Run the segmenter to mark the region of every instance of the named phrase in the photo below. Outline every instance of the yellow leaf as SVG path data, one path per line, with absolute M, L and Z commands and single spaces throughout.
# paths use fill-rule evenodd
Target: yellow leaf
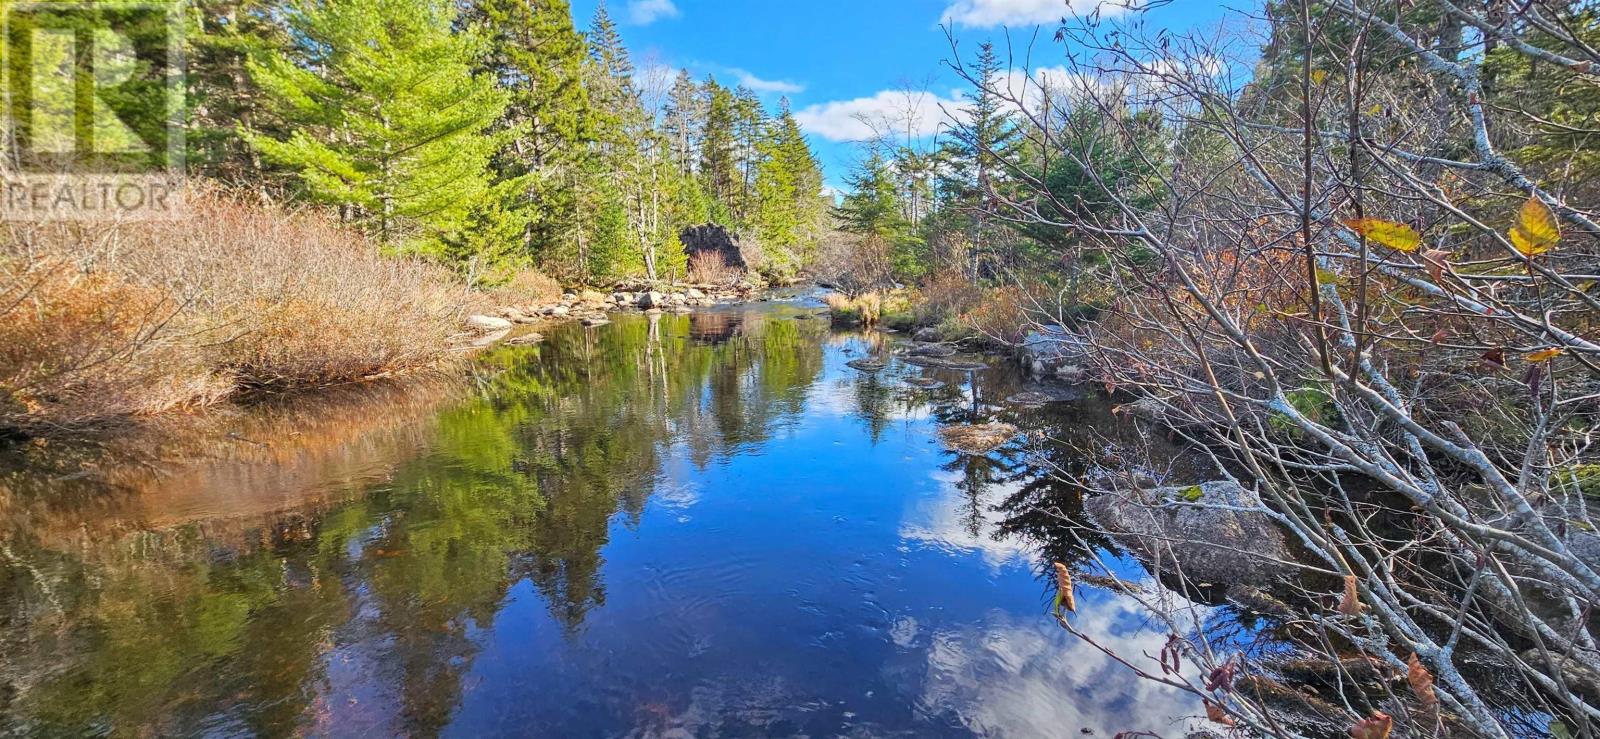
M 1325 70 L 1318 69 L 1311 72 L 1310 80 L 1315 84 L 1320 85 L 1327 79 L 1328 72 Z
M 1371 240 L 1394 249 L 1407 252 L 1415 251 L 1421 245 L 1421 236 L 1415 229 L 1408 225 L 1401 223 L 1374 218 L 1362 218 L 1358 219 L 1346 219 L 1340 222 L 1347 227 Z
M 1381 104 L 1376 103 L 1371 106 L 1367 109 L 1367 114 L 1371 116 L 1377 116 L 1382 113 L 1382 108 Z
M 1529 257 L 1550 251 L 1558 242 L 1560 237 L 1559 225 L 1553 212 L 1538 197 L 1530 197 L 1521 208 L 1517 223 L 1509 230 L 1508 235 L 1513 245 L 1519 253 Z
M 1559 347 L 1552 347 L 1531 352 L 1524 357 L 1526 361 L 1535 363 L 1548 361 L 1564 353 L 1564 349 Z

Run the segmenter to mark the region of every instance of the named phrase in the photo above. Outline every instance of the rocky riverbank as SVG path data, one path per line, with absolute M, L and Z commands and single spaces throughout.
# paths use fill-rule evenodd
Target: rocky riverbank
M 505 306 L 492 313 L 471 315 L 465 320 L 473 346 L 484 346 L 502 341 L 522 342 L 537 341 L 537 334 L 514 331 L 519 326 L 577 321 L 589 327 L 609 323 L 609 314 L 619 312 L 661 313 L 666 312 L 686 313 L 696 309 L 751 301 L 767 285 L 747 278 L 735 282 L 720 284 L 699 283 L 674 285 L 645 282 L 630 282 L 615 284 L 610 292 L 588 289 L 565 292 L 558 300 L 546 303 Z

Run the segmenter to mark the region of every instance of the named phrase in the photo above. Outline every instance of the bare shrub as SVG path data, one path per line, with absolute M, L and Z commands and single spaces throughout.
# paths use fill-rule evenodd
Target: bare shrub
M 721 284 L 733 281 L 738 276 L 738 271 L 730 267 L 726 262 L 722 254 L 708 249 L 697 252 L 688 259 L 687 275 L 689 282 L 700 284 Z
M 1600 637 L 1592 605 L 1600 600 L 1600 539 L 1580 479 L 1600 458 L 1594 432 L 1600 409 L 1600 303 L 1593 294 L 1600 230 L 1584 156 L 1562 138 L 1569 132 L 1484 83 L 1485 54 L 1558 76 L 1564 102 L 1597 90 L 1594 15 L 1563 3 L 1504 10 L 1425 0 L 1405 8 L 1361 0 L 1297 1 L 1268 16 L 1271 61 L 1231 47 L 1228 35 L 1148 33 L 1136 23 L 1088 19 L 1062 27 L 1056 36 L 1075 51 L 1043 107 L 1038 88 L 1015 90 L 964 69 L 966 78 L 1017 109 L 1020 144 L 990 151 L 1008 181 L 990 192 L 996 217 L 1071 236 L 1072 249 L 1106 255 L 1112 265 L 1099 273 L 1119 297 L 1099 323 L 1085 326 L 1106 385 L 1135 399 L 1124 407 L 1211 460 L 1215 476 L 1252 494 L 1232 502 L 1189 493 L 1157 504 L 1166 509 L 1266 516 L 1305 551 L 1303 560 L 1268 563 L 1291 572 L 1267 600 L 1277 649 L 1293 648 L 1294 659 L 1327 666 L 1316 728 L 1286 718 L 1265 686 L 1293 679 L 1284 659 L 1258 660 L 1249 646 L 1212 638 L 1204 584 L 1186 575 L 1179 553 L 1197 534 L 1180 531 L 1142 541 L 1150 568 L 1177 594 L 1124 589 L 1173 635 L 1159 655 L 1115 655 L 1145 676 L 1194 695 L 1214 723 L 1261 735 L 1389 735 L 1424 736 L 1600 734 Z M 1099 155 L 1109 143 L 1160 174 L 1134 182 L 1118 176 Z M 1023 158 L 1027 152 L 1085 173 L 1080 190 L 1059 187 Z M 1138 486 L 1125 475 L 1073 476 L 1090 493 L 1118 496 Z M 1115 573 L 1115 566 L 1086 544 L 1089 574 Z M 1242 58 L 1256 76 L 1248 86 L 1234 76 Z M 1170 130 L 1153 141 L 1146 134 L 1153 122 Z
M 118 224 L 8 225 L 0 235 L 0 399 L 0 427 L 27 435 L 112 422 L 181 406 L 207 404 L 241 390 L 286 390 L 349 383 L 432 366 L 447 358 L 449 339 L 476 298 L 446 270 L 414 259 L 380 254 L 376 246 L 314 214 L 259 206 L 203 191 L 190 198 L 190 214 L 180 221 Z

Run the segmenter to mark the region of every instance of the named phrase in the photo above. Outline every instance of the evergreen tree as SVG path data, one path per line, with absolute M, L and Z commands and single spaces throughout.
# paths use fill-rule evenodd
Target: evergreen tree
M 968 237 L 979 259 L 997 250 L 998 235 L 992 226 L 989 210 L 990 195 L 1002 175 L 1001 156 L 1015 142 L 1017 131 L 1003 101 L 996 92 L 996 86 L 1002 83 L 1002 64 L 991 42 L 981 44 L 974 74 L 980 82 L 976 89 L 966 93 L 965 120 L 953 129 L 950 139 L 942 153 L 947 166 L 941 185 L 945 204 L 955 209 L 967 224 Z M 967 265 L 973 276 L 977 276 L 978 265 Z M 1008 254 L 997 257 L 1004 260 Z
M 754 192 L 757 171 L 761 163 L 763 144 L 767 134 L 767 116 L 760 101 L 752 90 L 741 85 L 733 93 L 733 135 L 735 146 L 735 167 L 737 171 L 738 185 L 737 191 L 731 194 L 731 209 L 735 223 L 742 226 L 749 223 L 756 206 Z
M 524 250 L 558 271 L 578 272 L 578 188 L 589 151 L 584 144 L 589 135 L 588 101 L 582 78 L 587 49 L 572 24 L 569 0 L 474 0 L 472 19 L 482 24 L 490 33 L 485 65 L 510 94 L 510 102 L 501 124 L 505 130 L 518 132 L 495 154 L 494 167 L 501 181 L 520 181 L 526 184 L 512 204 L 516 216 L 524 220 Z
M 504 112 L 507 100 L 488 77 L 473 74 L 472 63 L 482 45 L 473 32 L 452 32 L 457 14 L 448 0 L 300 0 L 289 8 L 288 22 L 295 44 L 287 51 L 250 64 L 251 73 L 294 134 L 283 140 L 248 132 L 245 137 L 268 158 L 297 172 L 310 198 L 338 205 L 345 219 L 361 225 L 384 243 L 395 244 L 416 236 L 435 244 L 463 228 L 472 209 L 492 194 L 485 167 L 500 138 L 485 133 Z
M 672 163 L 678 171 L 687 173 L 694 171 L 700 139 L 701 124 L 704 119 L 701 102 L 700 90 L 685 70 L 680 70 L 669 93 L 662 119 L 662 131 L 666 138 Z
M 762 151 L 754 188 L 758 208 L 755 215 L 755 227 L 758 238 L 770 255 L 776 248 L 785 251 L 784 266 L 793 270 L 810 257 L 824 227 L 826 207 L 821 195 L 822 177 L 820 166 L 809 148 L 797 123 L 785 102 L 777 119 L 770 127 L 770 134 L 762 143 Z
M 258 152 L 238 131 L 269 133 L 279 138 L 284 133 L 262 117 L 263 94 L 248 71 L 247 60 L 261 57 L 288 44 L 283 27 L 271 17 L 277 5 L 269 0 L 200 0 L 193 6 L 197 19 L 186 56 L 187 94 L 191 109 L 187 143 L 190 149 L 189 166 L 194 170 L 227 183 L 263 185 L 265 163 Z
M 732 223 L 732 207 L 739 190 L 739 177 L 737 171 L 736 142 L 734 129 L 735 119 L 735 101 L 731 91 L 717 83 L 714 78 L 708 77 L 703 89 L 706 112 L 702 131 L 698 174 L 706 193 L 712 202 L 713 218 L 725 224 Z

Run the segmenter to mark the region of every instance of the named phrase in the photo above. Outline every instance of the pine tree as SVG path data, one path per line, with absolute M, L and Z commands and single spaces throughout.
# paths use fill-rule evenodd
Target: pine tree
M 510 91 L 510 103 L 502 122 L 503 129 L 518 132 L 495 154 L 494 167 L 501 181 L 521 180 L 526 185 L 512 205 L 516 214 L 525 220 L 524 250 L 558 271 L 578 271 L 578 188 L 589 152 L 584 143 L 589 136 L 588 100 L 582 77 L 587 48 L 573 26 L 568 0 L 473 0 L 470 19 L 484 27 L 490 37 L 484 64 L 504 88 Z
M 338 205 L 343 216 L 371 232 L 383 243 L 397 244 L 415 237 L 435 244 L 462 229 L 471 210 L 491 194 L 486 167 L 500 139 L 485 133 L 505 110 L 506 98 L 487 77 L 473 74 L 471 64 L 480 50 L 480 39 L 472 32 L 453 32 L 456 14 L 449 0 L 300 0 L 289 8 L 292 49 L 250 64 L 251 73 L 294 134 L 284 140 L 247 132 L 246 138 L 268 158 L 297 172 L 309 197 Z

